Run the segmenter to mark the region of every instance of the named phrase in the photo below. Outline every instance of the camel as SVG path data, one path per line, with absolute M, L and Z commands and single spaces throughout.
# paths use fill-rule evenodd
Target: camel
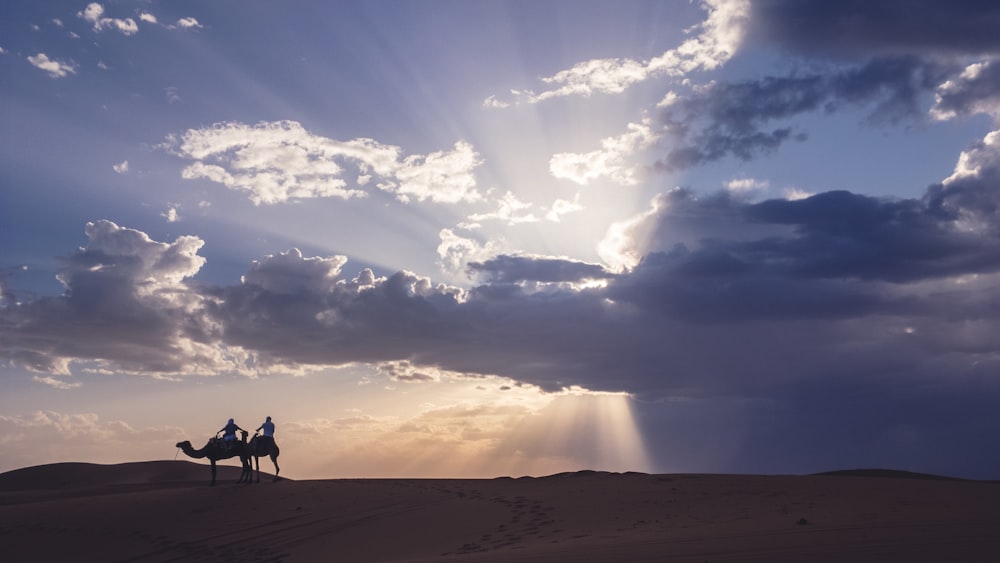
M 248 465 L 250 456 L 256 461 L 256 482 L 260 482 L 259 458 L 262 456 L 269 456 L 276 470 L 272 481 L 277 481 L 280 469 L 277 463 L 277 459 L 279 454 L 279 449 L 273 437 L 255 435 L 251 440 L 248 447 Z M 250 470 L 253 471 L 252 464 Z
M 189 441 L 183 441 L 176 444 L 187 456 L 198 459 L 208 458 L 211 464 L 212 486 L 216 485 L 216 461 L 239 456 L 243 469 L 240 479 L 236 482 L 251 482 L 252 471 L 249 458 L 247 439 L 247 433 L 243 431 L 242 441 L 233 442 L 227 450 L 221 439 L 211 438 L 203 448 L 195 450 Z

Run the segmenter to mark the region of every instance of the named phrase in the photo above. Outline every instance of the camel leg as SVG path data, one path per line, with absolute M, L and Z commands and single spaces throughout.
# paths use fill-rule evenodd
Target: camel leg
M 252 466 L 249 457 L 245 458 L 241 458 L 242 471 L 238 483 L 246 482 L 248 484 L 252 484 Z
M 216 481 L 216 462 L 213 458 L 211 461 L 210 459 L 211 467 L 211 476 L 212 476 L 210 485 L 215 487 Z
M 275 468 L 275 472 L 274 479 L 272 480 L 277 481 L 278 479 L 278 475 L 280 471 L 280 469 L 277 462 L 277 455 L 271 453 L 270 458 Z
M 255 456 L 254 458 L 256 463 L 256 482 L 259 483 L 260 481 L 259 457 L 260 456 Z

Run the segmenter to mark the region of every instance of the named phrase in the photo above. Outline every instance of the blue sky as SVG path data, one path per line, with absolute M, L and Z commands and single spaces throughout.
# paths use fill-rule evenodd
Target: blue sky
M 0 176 L 0 404 L 6 469 L 55 461 L 119 461 L 173 457 L 176 440 L 202 441 L 231 416 L 250 429 L 273 416 L 290 477 L 534 475 L 583 468 L 650 471 L 801 472 L 871 465 L 995 479 L 998 385 L 997 310 L 1000 74 L 997 8 L 988 2 L 841 2 L 766 0 L 623 2 L 165 2 L 6 2 L 0 10 L 0 99 L 3 131 Z

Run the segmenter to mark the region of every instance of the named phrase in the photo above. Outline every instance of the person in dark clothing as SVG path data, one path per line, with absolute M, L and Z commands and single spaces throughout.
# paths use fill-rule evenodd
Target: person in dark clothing
M 236 440 L 236 431 L 246 432 L 234 422 L 234 419 L 230 418 L 224 427 L 218 432 L 223 434 L 222 440 L 229 445 Z

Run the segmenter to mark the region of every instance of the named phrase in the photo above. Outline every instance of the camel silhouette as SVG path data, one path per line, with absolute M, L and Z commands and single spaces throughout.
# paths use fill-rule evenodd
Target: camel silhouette
M 249 458 L 252 457 L 256 463 L 256 481 L 260 483 L 259 457 L 270 457 L 275 469 L 275 473 L 272 480 L 277 482 L 280 469 L 278 465 L 277 460 L 280 451 L 273 437 L 255 435 L 250 441 L 248 447 L 248 465 L 250 465 Z M 251 464 L 250 469 L 252 475 L 253 468 Z
M 207 458 L 211 464 L 211 486 L 216 485 L 216 462 L 223 459 L 228 459 L 239 456 L 243 471 L 237 483 L 246 482 L 251 482 L 252 471 L 249 458 L 249 445 L 246 441 L 248 434 L 244 431 L 242 435 L 242 441 L 234 441 L 228 445 L 218 438 L 211 438 L 203 448 L 195 450 L 189 441 L 183 441 L 176 444 L 187 456 L 198 459 Z

